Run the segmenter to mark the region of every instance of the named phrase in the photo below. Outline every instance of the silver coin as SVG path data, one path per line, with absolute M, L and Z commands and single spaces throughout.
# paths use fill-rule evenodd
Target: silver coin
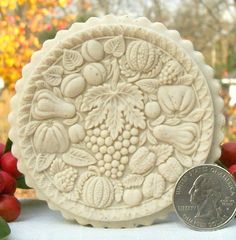
M 231 220 L 236 215 L 236 184 L 233 178 L 225 169 L 213 164 L 206 164 L 194 167 L 186 171 L 179 179 L 176 184 L 173 196 L 173 201 L 175 210 L 178 216 L 186 225 L 195 230 L 215 230 L 221 228 Z

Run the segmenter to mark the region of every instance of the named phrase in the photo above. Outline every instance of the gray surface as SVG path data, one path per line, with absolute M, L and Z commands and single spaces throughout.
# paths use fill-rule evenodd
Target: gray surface
M 151 226 L 128 229 L 99 229 L 81 226 L 76 223 L 67 221 L 63 219 L 60 213 L 52 211 L 48 208 L 45 202 L 37 200 L 21 200 L 22 204 L 22 212 L 21 216 L 17 221 L 10 224 L 12 232 L 11 236 L 8 240 L 109 240 L 184 240 L 223 240 L 231 240 L 236 239 L 236 219 L 224 228 L 213 232 L 200 232 L 192 230 L 184 226 L 173 212 L 165 221 L 161 221 Z

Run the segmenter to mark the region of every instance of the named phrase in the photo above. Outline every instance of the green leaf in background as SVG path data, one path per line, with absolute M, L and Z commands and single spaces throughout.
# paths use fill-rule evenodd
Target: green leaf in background
M 23 176 L 16 178 L 17 184 L 17 188 L 24 189 L 30 189 L 32 188 L 28 187 L 25 181 L 25 177 Z
M 7 223 L 4 219 L 0 217 L 0 240 L 6 240 L 9 235 L 10 235 L 11 231 L 8 224 Z
M 11 151 L 12 145 L 12 141 L 8 138 L 5 148 L 4 153 Z

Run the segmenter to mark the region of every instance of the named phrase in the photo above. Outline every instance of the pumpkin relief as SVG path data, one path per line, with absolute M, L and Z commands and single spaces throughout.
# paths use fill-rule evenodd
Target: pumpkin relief
M 151 70 L 157 63 L 159 59 L 159 55 L 158 57 L 157 51 L 151 44 L 145 41 L 134 41 L 128 45 L 126 53 L 126 59 L 129 66 L 131 70 L 132 70 L 140 72 L 147 72 Z
M 114 198 L 114 191 L 113 186 L 109 178 L 100 176 L 91 176 L 85 183 L 83 187 L 82 196 L 82 198 L 85 204 L 91 207 L 98 208 L 106 208 L 110 206 Z
M 42 123 L 37 129 L 34 135 L 33 140 L 35 148 L 39 153 L 63 153 L 67 151 L 70 145 L 69 140 L 68 134 L 64 126 L 60 123 L 56 121 L 50 121 L 48 122 Z

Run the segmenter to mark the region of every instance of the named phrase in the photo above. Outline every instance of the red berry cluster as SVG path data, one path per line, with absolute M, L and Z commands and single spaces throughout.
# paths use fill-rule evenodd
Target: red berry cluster
M 20 202 L 16 199 L 14 195 L 16 188 L 16 178 L 20 176 L 21 176 L 21 174 L 17 169 L 17 159 L 13 156 L 11 152 L 8 152 L 4 153 L 5 145 L 1 143 L 0 144 L 0 216 L 8 222 L 14 221 L 20 214 L 21 209 Z
M 235 180 L 236 180 L 236 142 L 226 142 L 228 143 L 224 143 L 221 147 L 221 152 L 220 163 L 233 175 Z

